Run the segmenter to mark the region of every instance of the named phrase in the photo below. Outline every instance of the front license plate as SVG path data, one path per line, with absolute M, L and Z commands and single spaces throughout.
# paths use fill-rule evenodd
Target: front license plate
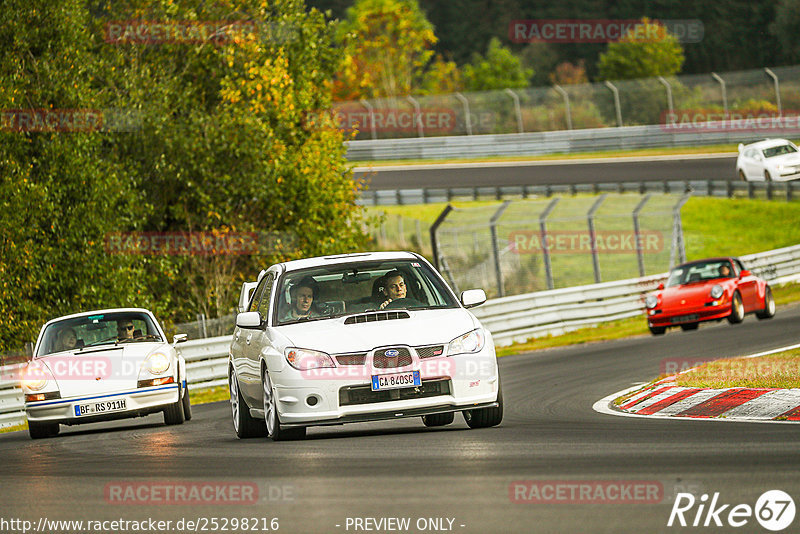
M 126 399 L 116 399 L 118 400 L 113 400 L 74 405 L 74 413 L 76 417 L 121 411 L 126 409 Z
M 698 320 L 698 314 L 690 314 L 688 315 L 676 316 L 671 319 L 671 323 L 674 324 L 689 322 L 696 321 Z
M 372 375 L 372 391 L 376 391 L 403 388 L 410 387 L 421 386 L 420 371 L 409 371 L 407 372 L 390 374 Z

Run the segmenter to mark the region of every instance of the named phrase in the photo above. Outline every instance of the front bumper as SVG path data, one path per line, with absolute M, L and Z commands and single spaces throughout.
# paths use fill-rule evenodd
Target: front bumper
M 161 411 L 169 405 L 177 402 L 179 394 L 178 384 L 168 384 L 166 385 L 116 392 L 100 395 L 82 396 L 25 403 L 25 409 L 28 421 L 36 423 L 54 423 L 71 425 L 126 418 L 138 417 Z M 95 402 L 122 400 L 126 401 L 126 410 L 80 416 L 75 416 L 75 405 Z
M 677 326 L 684 324 L 715 320 L 726 318 L 731 314 L 732 308 L 730 301 L 716 306 L 706 306 L 678 309 L 664 310 L 660 313 L 655 315 L 648 315 L 648 324 L 652 327 L 662 327 Z
M 304 372 L 286 366 L 282 371 L 270 373 L 278 401 L 278 411 L 281 423 L 288 426 L 326 425 L 407 417 L 496 406 L 499 384 L 499 377 L 495 352 L 492 343 L 487 343 L 479 353 L 419 359 L 414 356 L 412 365 L 401 368 L 373 369 L 368 365 L 348 366 Z M 371 392 L 371 375 L 389 372 L 402 372 L 408 370 L 419 370 L 422 386 Z

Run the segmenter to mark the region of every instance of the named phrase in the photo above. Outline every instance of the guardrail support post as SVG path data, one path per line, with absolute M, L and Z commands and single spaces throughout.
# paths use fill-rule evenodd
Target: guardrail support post
M 362 98 L 360 102 L 367 110 L 369 114 L 370 118 L 371 125 L 370 126 L 372 140 L 377 140 L 376 129 L 374 111 L 373 107 L 367 100 Z
M 685 248 L 685 244 L 683 234 L 681 216 L 681 209 L 691 196 L 691 191 L 685 193 L 673 207 L 673 227 L 672 244 L 670 258 L 670 269 L 676 265 L 686 261 Z
M 590 240 L 594 274 L 595 283 L 600 283 L 601 281 L 598 252 L 596 242 L 596 235 L 594 223 L 594 219 L 595 213 L 607 196 L 605 192 L 594 202 L 587 214 L 587 220 Z
M 568 131 L 572 129 L 572 121 L 571 116 L 569 95 L 559 84 L 554 85 L 554 89 L 563 97 L 565 105 L 565 114 L 567 126 Z
M 553 289 L 554 285 L 549 248 L 547 242 L 547 233 L 546 220 L 560 199 L 559 197 L 554 197 L 543 212 L 539 215 L 540 234 L 546 278 L 546 281 L 548 289 Z
M 500 264 L 499 247 L 497 236 L 497 222 L 512 201 L 506 200 L 496 211 L 492 216 L 490 220 L 490 229 L 492 250 L 493 254 L 498 296 L 501 297 L 505 296 L 502 272 Z
M 769 68 L 765 68 L 765 73 L 770 77 L 771 77 L 774 83 L 774 87 L 776 98 L 776 103 L 778 111 L 778 116 L 781 117 L 782 115 L 782 109 L 780 93 L 779 86 L 779 80 L 776 74 Z
M 614 99 L 616 114 L 617 123 L 618 127 L 623 127 L 621 112 L 621 108 L 618 89 L 609 81 L 605 81 L 605 85 L 612 91 Z
M 524 133 L 523 120 L 522 122 L 521 108 L 519 98 L 517 94 L 512 90 L 506 87 L 505 92 L 511 96 L 514 102 L 516 118 L 517 119 L 518 133 Z
M 639 215 L 644 206 L 650 199 L 651 195 L 647 194 L 636 206 L 633 212 L 634 235 L 637 254 L 637 258 L 640 277 L 644 277 L 645 273 L 643 253 L 641 240 L 641 236 L 639 220 Z
M 469 103 L 462 93 L 457 92 L 453 94 L 462 104 L 464 108 L 465 116 L 465 123 L 468 136 L 473 134 L 471 124 L 471 117 L 470 112 Z
M 714 72 L 712 72 L 711 75 L 721 86 L 722 95 L 724 112 L 726 118 L 728 114 L 728 106 L 727 99 L 726 84 L 724 80 L 720 76 Z
M 411 96 L 407 94 L 406 99 L 414 106 L 415 112 L 415 120 L 417 128 L 418 133 L 418 137 L 424 138 L 424 134 L 421 114 L 421 110 L 418 102 Z
M 438 242 L 436 233 L 439 227 L 444 221 L 448 215 L 453 210 L 453 206 L 448 203 L 448 204 L 440 214 L 430 228 L 430 233 L 432 249 L 433 261 L 434 266 L 438 269 L 440 264 L 439 257 Z

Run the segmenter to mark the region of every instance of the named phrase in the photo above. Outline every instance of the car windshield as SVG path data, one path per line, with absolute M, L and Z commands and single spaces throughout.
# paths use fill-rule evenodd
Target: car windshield
M 788 144 L 778 146 L 764 149 L 763 152 L 765 158 L 769 158 L 773 157 L 797 152 L 797 150 L 793 145 Z
M 722 278 L 729 278 L 734 276 L 733 268 L 730 261 L 726 260 L 713 260 L 693 263 L 680 266 L 673 269 L 670 273 L 667 285 L 669 287 Z
M 305 321 L 338 317 L 355 313 L 384 310 L 451 308 L 458 307 L 458 303 L 439 276 L 426 263 L 414 261 L 396 261 L 365 262 L 307 269 L 288 273 L 282 279 L 275 296 L 276 324 L 282 325 Z
M 47 326 L 37 349 L 35 357 L 43 356 L 54 353 L 82 349 L 86 347 L 110 344 L 146 342 L 164 342 L 154 322 L 149 315 L 139 312 L 113 312 L 66 319 L 54 322 Z

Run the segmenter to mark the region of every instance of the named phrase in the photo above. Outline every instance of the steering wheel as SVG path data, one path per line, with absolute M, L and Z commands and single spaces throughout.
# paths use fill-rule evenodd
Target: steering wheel
M 422 306 L 421 302 L 413 298 L 405 297 L 406 298 L 397 299 L 393 300 L 383 308 L 384 310 L 389 309 L 395 309 L 411 307 L 418 306 Z

